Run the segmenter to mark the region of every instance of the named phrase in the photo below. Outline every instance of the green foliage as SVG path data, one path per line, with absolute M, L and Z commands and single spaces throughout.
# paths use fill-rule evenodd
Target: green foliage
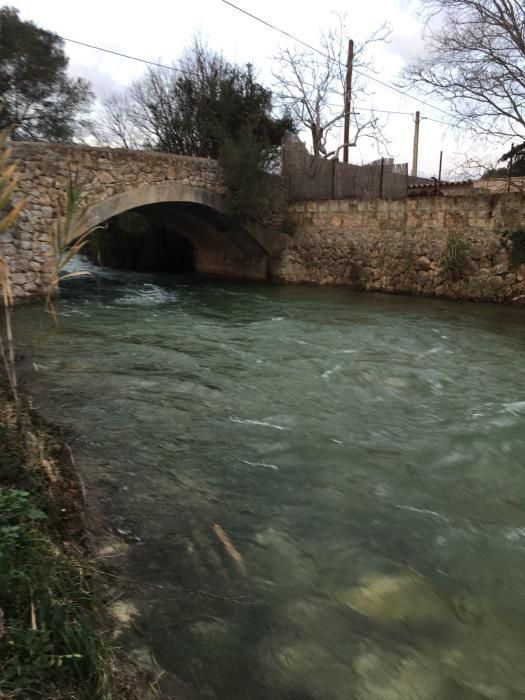
M 482 174 L 480 179 L 501 178 L 509 176 L 509 171 L 508 167 L 500 167 L 496 168 L 490 168 Z
M 217 158 L 222 145 L 226 140 L 237 140 L 246 127 L 252 130 L 256 138 L 274 145 L 279 145 L 285 133 L 294 127 L 289 116 L 278 117 L 273 114 L 272 93 L 255 79 L 251 64 L 244 67 L 227 62 L 222 56 L 209 50 L 197 40 L 176 63 L 177 72 L 159 68 L 150 68 L 145 75 L 131 86 L 123 99 L 113 98 L 106 101 L 102 121 L 108 133 L 107 140 L 127 146 L 131 142 L 165 152 L 198 157 Z
M 525 263 L 525 229 L 519 229 L 508 234 L 508 238 L 512 243 L 511 259 L 514 266 L 518 266 Z
M 240 219 L 255 218 L 270 203 L 274 189 L 277 185 L 275 178 L 271 174 L 279 157 L 279 151 L 263 136 L 259 136 L 246 124 L 236 138 L 228 137 L 224 139 L 219 152 L 219 162 L 223 170 L 225 184 L 227 188 L 227 199 L 230 210 L 233 216 Z
M 173 114 L 166 128 L 159 131 L 159 140 L 156 146 L 159 150 L 194 156 L 217 158 L 222 145 L 227 141 L 238 140 L 248 127 L 256 138 L 277 146 L 292 123 L 289 119 L 271 117 L 272 101 L 271 92 L 255 81 L 251 65 L 245 69 L 225 63 L 218 67 L 213 64 L 217 59 L 202 53 L 196 58 L 200 73 L 175 80 L 171 94 Z
M 69 697 L 108 700 L 112 697 L 107 668 L 105 642 L 96 632 L 91 585 L 81 566 L 65 555 L 54 545 L 45 530 L 47 514 L 27 491 L 0 487 L 0 694 L 7 693 L 16 698 Z
M 27 480 L 24 465 L 23 455 L 18 444 L 9 431 L 4 426 L 0 424 L 0 485 L 14 485 L 27 488 L 29 484 Z
M 452 281 L 459 281 L 467 273 L 470 264 L 467 246 L 461 234 L 454 232 L 449 232 L 445 247 L 440 260 L 441 269 L 444 275 Z
M 13 126 L 12 138 L 30 140 L 71 141 L 79 124 L 78 115 L 89 103 L 91 99 L 88 82 L 67 76 L 68 60 L 63 49 L 63 42 L 57 35 L 40 28 L 31 22 L 21 20 L 16 9 L 3 6 L 0 10 L 0 103 L 3 108 L 0 114 L 0 129 Z
M 506 175 L 519 176 L 525 176 L 525 142 L 524 142 L 515 146 L 501 157 L 500 161 L 507 161 L 508 165 L 505 169 Z

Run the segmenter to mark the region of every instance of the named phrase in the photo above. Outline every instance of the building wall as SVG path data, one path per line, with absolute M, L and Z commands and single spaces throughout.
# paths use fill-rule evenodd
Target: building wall
M 472 187 L 494 193 L 520 192 L 524 192 L 525 186 L 525 177 L 521 176 L 513 176 L 510 180 L 506 177 L 500 178 L 493 178 L 481 179 L 474 182 Z

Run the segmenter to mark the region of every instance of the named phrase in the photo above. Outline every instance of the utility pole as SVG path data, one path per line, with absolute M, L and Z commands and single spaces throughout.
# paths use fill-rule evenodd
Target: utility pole
M 416 110 L 415 121 L 414 139 L 413 148 L 412 176 L 417 178 L 418 162 L 419 133 L 420 119 L 420 112 Z
M 512 154 L 509 160 L 509 171 L 507 188 L 507 192 L 510 193 L 511 189 L 512 176 L 513 162 L 513 156 Z M 512 143 L 511 146 L 511 152 L 513 155 L 514 147 L 514 143 Z
M 350 39 L 348 45 L 348 52 L 346 78 L 344 96 L 344 121 L 343 152 L 343 162 L 348 164 L 349 160 L 350 119 L 351 99 L 353 61 L 354 49 L 354 43 L 352 39 Z

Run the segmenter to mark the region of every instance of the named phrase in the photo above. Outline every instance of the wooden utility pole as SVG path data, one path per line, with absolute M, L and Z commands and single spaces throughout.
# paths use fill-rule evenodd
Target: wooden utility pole
M 510 193 L 511 189 L 512 176 L 513 160 L 513 156 L 512 154 L 509 160 L 509 172 L 508 179 L 507 192 Z M 513 155 L 514 147 L 514 143 L 512 143 L 511 146 L 511 152 Z
M 350 39 L 348 43 L 348 52 L 346 78 L 344 96 L 344 118 L 343 163 L 349 163 L 349 150 L 350 128 L 351 93 L 352 85 L 352 72 L 353 66 L 354 44 L 353 40 Z
M 416 110 L 415 121 L 414 139 L 413 148 L 412 176 L 417 178 L 418 162 L 419 133 L 420 119 L 420 112 Z

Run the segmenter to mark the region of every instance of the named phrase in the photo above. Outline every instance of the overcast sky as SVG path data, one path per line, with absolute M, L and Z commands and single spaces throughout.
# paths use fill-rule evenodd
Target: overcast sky
M 39 25 L 62 36 L 150 60 L 170 64 L 191 41 L 193 34 L 199 33 L 211 48 L 221 51 L 229 60 L 244 64 L 251 61 L 257 68 L 260 80 L 268 85 L 272 82 L 271 59 L 281 47 L 293 47 L 292 41 L 217 0 L 172 1 L 162 0 L 92 0 L 80 3 L 63 0 L 11 0 L 10 4 L 18 8 L 23 19 L 31 19 Z M 306 0 L 232 0 L 239 6 L 317 47 L 320 33 L 333 22 L 332 12 L 347 13 L 347 23 L 351 37 L 356 41 L 368 35 L 386 20 L 392 27 L 390 42 L 373 51 L 379 79 L 393 83 L 405 62 L 423 48 L 421 23 L 417 16 L 418 0 L 370 0 L 358 3 L 327 0 L 323 3 Z M 390 152 L 397 162 L 412 162 L 413 114 L 419 108 L 424 119 L 421 123 L 419 169 L 422 174 L 437 175 L 440 149 L 444 151 L 444 173 L 453 170 L 472 146 L 466 134 L 454 134 L 444 126 L 424 118 L 445 119 L 443 114 L 374 83 L 370 83 L 369 108 L 412 113 L 383 115 L 388 121 L 386 133 L 390 141 Z M 67 43 L 71 74 L 89 79 L 98 97 L 124 87 L 144 72 L 144 64 Z M 351 149 L 351 161 L 359 163 L 378 157 L 377 147 L 371 142 L 361 141 L 357 148 Z M 434 99 L 435 106 L 447 109 L 445 105 Z

